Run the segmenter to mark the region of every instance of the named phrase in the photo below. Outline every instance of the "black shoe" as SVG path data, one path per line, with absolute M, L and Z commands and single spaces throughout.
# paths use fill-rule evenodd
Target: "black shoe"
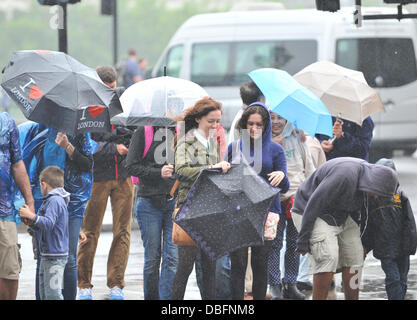
M 296 286 L 298 290 L 303 291 L 312 291 L 313 289 L 313 285 L 310 281 L 302 282 L 297 281 Z
M 299 292 L 295 284 L 293 284 L 283 283 L 283 297 L 286 299 L 299 300 L 303 300 L 305 299 L 305 295 L 303 293 Z
M 276 284 L 278 285 L 270 285 L 270 290 L 269 290 L 272 296 L 271 300 L 283 300 L 282 289 L 282 285 L 280 284 Z

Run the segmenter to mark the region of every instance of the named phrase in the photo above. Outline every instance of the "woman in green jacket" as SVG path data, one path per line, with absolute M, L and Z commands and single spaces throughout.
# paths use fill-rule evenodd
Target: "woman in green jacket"
M 221 104 L 209 97 L 205 97 L 200 100 L 191 108 L 187 110 L 184 117 L 185 129 L 185 136 L 180 138 L 177 143 L 175 151 L 175 171 L 181 178 L 178 188 L 177 207 L 180 207 L 185 201 L 188 193 L 191 187 L 197 178 L 201 170 L 209 168 L 221 168 L 224 174 L 230 169 L 230 164 L 225 161 L 221 161 L 220 149 L 215 137 L 216 131 L 222 115 Z M 215 299 L 215 279 L 216 261 L 212 261 L 200 248 L 193 246 L 178 246 L 178 255 L 179 261 L 171 295 L 174 300 L 183 300 L 188 278 L 192 271 L 198 250 L 201 256 L 202 276 L 202 300 L 211 300 Z

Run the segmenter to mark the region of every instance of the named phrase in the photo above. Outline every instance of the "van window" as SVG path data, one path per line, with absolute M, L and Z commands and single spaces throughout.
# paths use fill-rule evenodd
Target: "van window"
M 266 67 L 270 67 L 282 69 L 292 74 L 294 74 L 306 66 L 317 60 L 317 42 L 314 40 L 287 40 L 285 41 L 264 41 L 242 42 L 213 43 L 195 44 L 192 48 L 191 80 L 203 86 L 225 86 L 240 85 L 240 83 L 249 80 L 248 73 L 256 69 Z
M 179 77 L 182 65 L 183 58 L 184 46 L 182 45 L 176 45 L 169 50 L 167 55 L 158 72 L 157 75 L 159 77 L 164 75 L 164 67 L 166 64 L 167 70 L 167 76 L 178 77 Z
M 230 54 L 230 43 L 211 43 L 209 44 L 198 44 L 193 46 L 192 54 L 191 73 L 191 81 L 195 82 L 201 85 L 210 86 L 214 86 L 225 81 L 228 69 L 228 61 Z
M 336 42 L 336 63 L 342 66 L 363 72 L 368 84 L 373 87 L 395 87 L 404 85 L 417 80 L 417 75 L 415 54 L 412 39 L 406 38 L 363 38 L 361 39 L 341 39 Z

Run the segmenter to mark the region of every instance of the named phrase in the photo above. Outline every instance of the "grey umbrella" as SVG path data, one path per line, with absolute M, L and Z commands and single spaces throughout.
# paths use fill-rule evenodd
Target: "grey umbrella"
M 58 129 L 72 135 L 91 131 L 98 132 L 111 131 L 110 118 L 122 112 L 120 103 L 114 103 L 115 92 L 102 82 L 95 70 L 84 65 L 65 53 L 45 50 L 24 50 L 13 53 L 9 62 L 3 70 L 3 76 L 1 85 L 12 99 L 17 103 L 27 119 Z M 112 108 L 109 107 L 112 101 Z

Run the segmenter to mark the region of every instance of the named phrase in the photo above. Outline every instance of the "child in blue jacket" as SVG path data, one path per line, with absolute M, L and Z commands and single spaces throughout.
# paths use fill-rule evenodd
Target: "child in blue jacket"
M 68 211 L 67 207 L 70 199 L 70 194 L 64 190 L 64 171 L 55 166 L 49 166 L 40 173 L 40 182 L 42 195 L 44 196 L 42 204 L 37 214 L 33 212 L 25 205 L 20 209 L 19 214 L 23 221 L 27 221 L 31 228 L 39 232 L 40 267 L 39 278 L 40 296 L 41 300 L 63 300 L 62 289 L 64 270 L 67 262 L 69 245 L 68 216 Z
M 381 266 L 386 275 L 385 284 L 387 295 L 389 300 L 404 300 L 407 289 L 407 279 L 410 263 L 410 255 L 415 255 L 417 244 L 416 224 L 409 200 L 403 191 L 397 185 L 397 189 L 392 199 L 376 198 L 369 198 L 368 209 L 368 217 L 363 218 L 362 226 L 363 230 L 362 242 L 366 253 L 373 250 L 373 256 L 381 261 Z M 390 159 L 382 158 L 376 164 L 387 166 L 395 170 L 394 162 Z

